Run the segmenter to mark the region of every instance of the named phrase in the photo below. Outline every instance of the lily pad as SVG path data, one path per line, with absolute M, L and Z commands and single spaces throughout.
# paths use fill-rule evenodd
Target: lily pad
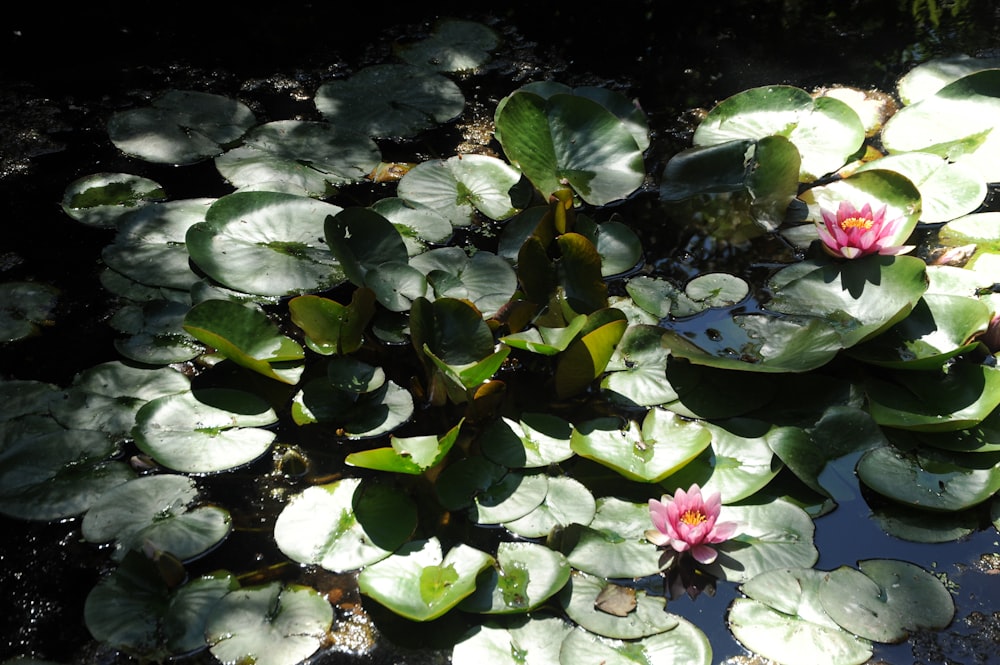
M 602 592 L 609 587 L 618 586 L 601 578 L 576 571 L 559 594 L 560 602 L 569 617 L 579 625 L 593 633 L 614 639 L 637 639 L 665 632 L 677 627 L 679 620 L 671 613 L 665 611 L 666 599 L 661 596 L 652 596 L 641 590 L 633 590 L 635 602 L 633 609 L 620 616 L 599 609 L 597 601 Z
M 470 518 L 480 524 L 497 524 L 514 520 L 523 517 L 540 505 L 547 493 L 547 477 L 539 474 L 527 475 L 512 470 L 492 485 L 476 495 L 473 499 L 473 506 L 470 512 Z
M 525 413 L 517 420 L 505 417 L 487 424 L 479 438 L 479 444 L 485 456 L 499 464 L 511 468 L 533 468 L 546 467 L 569 459 L 573 454 L 570 444 L 572 424 L 556 415 L 544 413 Z
M 945 86 L 969 74 L 1000 66 L 1000 59 L 992 58 L 972 57 L 966 54 L 960 54 L 948 57 L 937 57 L 918 64 L 904 74 L 897 80 L 896 89 L 901 100 L 905 105 L 913 104 L 926 97 L 931 96 Z
M 883 559 L 871 559 L 858 562 L 859 570 L 843 566 L 827 574 L 820 588 L 820 599 L 825 610 L 841 626 L 860 637 L 886 643 L 903 642 L 913 631 L 942 629 L 950 623 L 955 614 L 954 599 L 939 578 L 916 565 L 907 562 Z
M 228 388 L 207 388 L 192 392 L 186 392 L 163 396 L 150 401 L 140 408 L 135 418 L 134 438 L 137 446 L 161 465 L 180 472 L 208 474 L 229 470 L 252 462 L 269 450 L 277 434 L 263 428 L 278 421 L 276 414 L 263 399 L 251 393 Z
M 72 429 L 91 429 L 101 431 L 110 436 L 124 439 L 130 435 L 139 409 L 150 400 L 167 395 L 190 391 L 190 380 L 182 373 L 171 367 L 149 368 L 119 361 L 109 361 L 87 369 L 76 375 L 66 393 L 66 399 L 52 405 L 51 411 L 55 419 L 65 427 Z
M 976 425 L 990 414 L 1000 403 L 1000 369 L 972 363 L 959 362 L 942 369 L 906 373 L 902 376 L 889 376 L 884 379 L 871 378 L 864 383 L 870 402 L 870 411 L 874 419 L 881 425 L 909 430 L 932 432 L 962 430 Z
M 729 608 L 728 619 L 730 629 L 739 642 L 750 651 L 780 665 L 797 665 L 804 658 L 817 665 L 861 665 L 869 661 L 874 651 L 870 642 L 836 626 L 818 624 L 795 615 L 779 611 L 765 603 L 747 598 L 737 598 Z
M 504 220 L 514 215 L 517 211 L 512 202 L 509 192 L 520 179 L 520 174 L 517 170 L 498 158 L 486 155 L 469 154 L 442 159 L 424 161 L 411 169 L 402 177 L 397 186 L 397 195 L 405 201 L 425 206 L 448 220 L 456 227 L 468 227 L 477 213 L 495 220 Z
M 833 97 L 814 97 L 802 89 L 785 85 L 771 85 L 747 89 L 724 100 L 712 108 L 696 129 L 693 138 L 694 146 L 716 145 L 737 139 L 760 139 L 774 135 L 786 137 L 797 148 L 801 157 L 799 181 L 809 182 L 839 169 L 862 145 L 866 131 L 858 115 L 849 105 Z
M 50 418 L 42 416 L 27 416 L 16 421 L 8 421 L 0 433 L 0 513 L 23 520 L 51 521 L 83 514 L 107 491 L 132 479 L 135 475 L 129 465 L 112 459 L 120 452 L 119 446 L 100 431 L 65 429 Z
M 889 447 L 881 447 L 869 451 L 858 461 L 857 474 L 863 483 L 880 494 L 900 503 L 931 511 L 960 511 L 985 502 L 1000 489 L 1000 471 L 997 454 L 979 455 L 948 453 L 932 449 L 919 449 L 905 453 Z
M 475 70 L 490 59 L 490 54 L 500 43 L 499 35 L 495 31 L 479 22 L 454 19 L 444 19 L 435 23 L 431 35 L 427 38 L 402 45 L 397 49 L 397 55 L 409 64 L 443 72 L 467 72 Z
M 186 233 L 191 226 L 204 221 L 208 209 L 217 199 L 201 198 L 148 204 L 123 216 L 118 225 L 114 241 L 102 249 L 101 258 L 110 268 L 143 285 L 188 291 L 201 277 L 190 267 L 190 257 L 185 244 Z
M 459 87 L 450 79 L 430 69 L 406 64 L 379 64 L 364 68 L 348 78 L 328 81 L 320 85 L 315 94 L 314 102 L 317 109 L 327 121 L 341 129 L 370 137 L 399 138 L 411 137 L 425 129 L 448 122 L 459 115 L 465 107 L 465 99 Z
M 510 300 L 518 286 L 516 273 L 504 259 L 483 249 L 470 256 L 460 247 L 443 247 L 430 250 L 411 258 L 408 264 L 425 275 L 429 286 L 428 297 L 432 299 L 446 297 L 468 300 L 487 318 L 491 317 Z
M 548 478 L 546 493 L 542 502 L 527 514 L 514 520 L 502 523 L 507 530 L 524 538 L 539 538 L 548 536 L 558 529 L 572 524 L 589 525 L 596 514 L 596 502 L 591 492 L 580 482 L 568 476 L 553 476 Z
M 602 391 L 613 400 L 639 406 L 654 406 L 674 401 L 679 397 L 665 376 L 670 351 L 662 344 L 663 330 L 658 326 L 647 324 L 637 324 L 628 326 L 605 369 L 606 373 L 601 383 Z
M 563 550 L 572 566 L 576 569 L 599 577 L 610 578 L 636 578 L 659 573 L 661 568 L 660 551 L 646 539 L 645 533 L 650 527 L 649 507 L 647 503 L 635 503 L 611 497 L 602 497 L 597 500 L 597 512 L 589 525 L 573 525 L 564 531 Z
M 571 571 L 568 563 L 563 555 L 543 545 L 529 542 L 503 542 L 498 545 L 495 566 L 481 574 L 474 592 L 463 600 L 457 607 L 463 611 L 484 614 L 502 614 L 531 612 L 539 607 L 563 588 L 569 579 Z
M 0 283 L 0 343 L 12 342 L 39 334 L 43 326 L 50 325 L 60 293 L 59 289 L 48 284 L 24 281 Z
M 578 423 L 572 434 L 571 445 L 575 453 L 610 467 L 626 478 L 642 482 L 657 483 L 680 469 L 696 457 L 712 443 L 712 433 L 700 421 L 684 420 L 671 411 L 653 408 L 648 411 L 640 426 L 634 421 L 629 421 L 624 428 L 617 418 L 606 418 Z
M 102 172 L 84 176 L 70 183 L 65 189 L 61 203 L 62 210 L 73 219 L 88 226 L 103 228 L 112 228 L 116 226 L 123 215 L 153 202 L 163 201 L 167 196 L 163 188 L 157 181 L 131 174 Z
M 411 536 L 417 524 L 416 507 L 407 495 L 387 485 L 376 483 L 365 483 L 356 478 L 346 478 L 329 484 L 309 487 L 291 498 L 277 517 L 274 528 L 274 540 L 285 555 L 301 564 L 314 564 L 332 572 L 345 572 L 359 569 L 386 558 Z
M 325 596 L 309 586 L 272 582 L 264 585 L 245 587 L 231 591 L 220 600 L 206 623 L 205 634 L 212 655 L 221 662 L 253 662 L 259 665 L 293 665 L 307 658 L 323 646 L 333 622 L 333 609 Z
M 370 392 L 358 394 L 352 391 L 337 390 L 327 378 L 318 378 L 307 382 L 293 398 L 292 409 L 292 418 L 299 425 L 323 423 L 335 426 L 338 435 L 351 439 L 371 438 L 390 432 L 408 421 L 414 413 L 413 397 L 407 390 L 390 380 L 385 381 L 381 387 Z
M 297 383 L 303 371 L 304 350 L 296 341 L 281 333 L 277 325 L 271 321 L 261 308 L 226 300 L 206 300 L 192 307 L 184 317 L 183 328 L 192 336 L 211 347 L 236 364 L 264 376 L 289 384 Z
M 517 91 L 500 102 L 495 117 L 497 135 L 506 155 L 513 165 L 522 171 L 545 198 L 569 185 L 580 198 L 593 205 L 603 205 L 625 198 L 641 186 L 644 176 L 644 168 L 642 151 L 628 126 L 600 103 L 579 95 L 557 94 L 545 98 L 532 92 Z
M 224 286 L 247 293 L 265 296 L 284 296 L 323 291 L 341 284 L 346 279 L 343 271 L 329 250 L 324 237 L 325 218 L 340 211 L 339 206 L 298 195 L 272 192 L 235 192 L 217 200 L 206 213 L 205 221 L 191 226 L 184 237 L 193 262 L 210 277 Z
M 129 360 L 150 365 L 166 365 L 190 360 L 205 352 L 205 347 L 183 329 L 184 318 L 189 310 L 188 306 L 180 302 L 164 300 L 152 300 L 138 305 L 127 305 L 118 310 L 110 320 L 110 325 L 122 333 L 126 333 L 127 337 L 116 339 L 114 343 L 116 350 Z
M 459 544 L 444 554 L 437 537 L 420 541 L 411 541 L 389 557 L 363 569 L 357 578 L 360 592 L 400 615 L 414 621 L 429 621 L 442 616 L 475 590 L 477 576 L 493 564 L 493 556 L 467 545 Z
M 195 163 L 222 153 L 225 148 L 239 140 L 257 121 L 253 112 L 241 102 L 221 95 L 191 90 L 169 90 L 152 101 L 148 107 L 118 111 L 111 116 L 107 128 L 110 139 L 122 152 L 151 162 L 179 165 Z
M 572 631 L 572 625 L 560 618 L 543 613 L 505 617 L 501 620 L 490 620 L 469 630 L 455 645 L 451 654 L 451 662 L 457 665 L 467 663 L 489 663 L 493 665 L 517 665 L 558 663 L 563 639 Z
M 142 551 L 148 549 L 158 552 L 167 552 L 183 562 L 197 558 L 216 546 L 228 535 L 231 529 L 231 519 L 227 509 L 210 505 L 197 505 L 198 489 L 190 478 L 169 474 L 140 477 L 117 486 L 104 493 L 89 509 L 80 525 L 83 538 L 94 543 L 114 542 L 115 548 L 113 558 L 120 561 L 129 550 Z
M 738 523 L 737 534 L 729 540 L 714 546 L 718 552 L 718 558 L 711 564 L 705 566 L 706 571 L 720 579 L 738 583 L 743 583 L 762 573 L 783 568 L 809 568 L 818 561 L 819 553 L 813 542 L 815 527 L 812 519 L 803 509 L 788 501 L 777 499 L 764 504 L 724 505 L 719 517 L 719 521 L 734 521 Z
M 159 574 L 153 561 L 133 551 L 125 557 L 120 566 L 96 585 L 87 596 L 84 607 L 84 618 L 87 628 L 95 638 L 137 658 L 156 660 L 191 654 L 206 647 L 204 628 L 217 602 L 240 585 L 235 577 L 223 570 L 198 577 L 175 589 L 170 589 Z
M 261 189 L 298 194 L 317 199 L 331 196 L 338 187 L 363 180 L 377 165 L 381 157 L 380 150 L 374 141 L 338 125 L 321 121 L 277 120 L 255 127 L 247 133 L 240 147 L 228 151 L 215 159 L 215 167 L 226 180 L 242 191 Z
M 971 168 L 986 182 L 1000 181 L 1000 168 L 996 167 L 1000 140 L 992 130 L 1000 121 L 1000 69 L 986 69 L 968 74 L 948 83 L 932 94 L 899 110 L 886 124 L 882 133 L 882 143 L 890 153 L 915 152 L 930 152 Z
M 344 462 L 349 465 L 392 472 L 419 475 L 433 468 L 443 461 L 452 448 L 459 435 L 462 420 L 442 436 L 428 435 L 405 437 L 390 436 L 391 447 L 377 448 L 349 453 Z
M 713 652 L 707 636 L 694 623 L 677 616 L 678 625 L 671 630 L 638 640 L 619 640 L 599 637 L 579 626 L 564 639 L 559 661 L 559 665 L 711 665 Z

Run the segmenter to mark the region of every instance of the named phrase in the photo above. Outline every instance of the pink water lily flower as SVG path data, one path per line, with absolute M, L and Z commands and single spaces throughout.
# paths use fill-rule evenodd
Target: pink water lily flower
M 717 491 L 704 499 L 699 484 L 693 484 L 688 490 L 678 489 L 672 498 L 664 494 L 661 500 L 649 499 L 650 515 L 656 530 L 646 531 L 647 539 L 659 546 L 669 546 L 679 554 L 689 550 L 698 563 L 711 564 L 717 557 L 717 551 L 709 545 L 720 543 L 730 538 L 739 526 L 737 522 L 717 522 L 721 508 L 721 495 Z
M 817 223 L 817 229 L 825 251 L 834 256 L 852 259 L 871 254 L 896 255 L 908 252 L 915 246 L 893 246 L 889 244 L 905 219 L 901 217 L 886 221 L 885 217 L 887 208 L 883 205 L 877 212 L 873 212 L 870 203 L 865 203 L 859 210 L 849 201 L 841 201 L 836 214 L 822 209 L 823 224 Z

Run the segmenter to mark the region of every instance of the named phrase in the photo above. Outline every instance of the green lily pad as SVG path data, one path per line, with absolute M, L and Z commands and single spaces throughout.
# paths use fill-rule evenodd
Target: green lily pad
M 32 282 L 0 282 L 0 343 L 12 342 L 39 334 L 43 326 L 50 325 L 60 293 L 59 289 L 48 284 Z
M 978 171 L 960 162 L 953 163 L 938 155 L 920 152 L 892 154 L 864 164 L 854 171 L 855 174 L 874 169 L 891 170 L 907 177 L 919 190 L 921 199 L 920 223 L 935 224 L 949 221 L 973 212 L 980 207 L 987 195 L 987 184 Z
M 263 399 L 251 393 L 228 388 L 210 388 L 163 396 L 149 401 L 139 409 L 135 417 L 134 437 L 137 446 L 161 465 L 180 472 L 208 474 L 229 470 L 249 463 L 259 458 L 271 448 L 276 433 L 262 428 L 277 422 L 277 415 Z
M 258 307 L 245 305 L 227 300 L 206 300 L 192 307 L 184 317 L 183 328 L 194 337 L 211 347 L 236 364 L 262 375 L 289 384 L 297 383 L 303 371 L 304 350 L 297 342 L 281 333 L 277 325 Z
M 215 159 L 215 165 L 220 174 L 235 187 L 245 191 L 265 188 L 277 191 L 286 191 L 312 198 L 323 198 L 335 193 L 337 187 L 361 181 L 375 168 L 381 157 L 377 144 L 366 136 L 360 135 L 334 123 L 297 120 L 278 120 L 257 126 L 248 132 L 240 147 L 228 151 Z
M 544 413 L 523 413 L 518 420 L 503 417 L 486 425 L 479 437 L 479 444 L 484 455 L 498 464 L 511 468 L 535 468 L 546 467 L 569 459 L 573 454 L 570 444 L 572 424 L 556 415 Z
M 370 392 L 359 394 L 352 391 L 337 390 L 326 377 L 309 381 L 293 398 L 291 415 L 294 421 L 300 425 L 323 423 L 335 426 L 339 435 L 351 439 L 371 438 L 390 432 L 408 421 L 414 413 L 413 397 L 407 390 L 388 379 L 381 387 Z
M 496 135 L 511 163 L 523 172 L 545 198 L 569 185 L 580 198 L 593 205 L 603 205 L 625 198 L 641 186 L 644 176 L 642 151 L 628 125 L 597 101 L 573 94 L 556 94 L 546 98 L 529 91 L 517 91 L 500 102 L 495 115 Z
M 819 595 L 823 606 L 831 618 L 847 630 L 863 638 L 886 643 L 903 642 L 913 631 L 942 629 L 952 621 L 955 612 L 954 601 L 949 591 L 936 576 L 911 563 L 884 559 L 871 559 L 858 562 L 859 570 L 843 566 L 826 574 Z
M 839 169 L 859 150 L 865 137 L 865 130 L 858 115 L 849 105 L 833 97 L 814 97 L 802 89 L 785 85 L 768 85 L 749 89 L 735 94 L 714 106 L 696 129 L 693 138 L 694 146 L 716 145 L 738 139 L 761 139 L 774 135 L 785 137 L 797 148 L 801 157 L 799 181 L 809 182 Z
M 710 436 L 710 445 L 705 444 L 703 436 L 699 431 L 698 452 L 686 451 L 685 460 L 673 474 L 669 474 L 658 482 L 670 492 L 677 487 L 687 487 L 697 482 L 705 492 L 719 491 L 725 504 L 734 503 L 750 496 L 761 489 L 775 477 L 782 467 L 781 461 L 774 453 L 770 443 L 772 439 L 788 436 L 796 436 L 802 431 L 795 428 L 774 427 L 768 430 L 764 424 L 751 421 L 734 420 L 720 423 L 703 423 L 703 431 Z
M 563 555 L 543 545 L 529 542 L 503 542 L 498 545 L 495 566 L 482 573 L 473 593 L 460 602 L 458 608 L 463 611 L 484 614 L 502 614 L 530 612 L 538 608 L 561 589 L 569 580 L 571 571 L 568 563 Z
M 925 294 L 906 318 L 875 338 L 849 349 L 849 355 L 865 362 L 894 369 L 930 369 L 943 366 L 948 359 L 970 351 L 978 345 L 975 337 L 986 330 L 992 314 L 991 309 L 982 301 L 960 295 Z
M 921 443 L 937 448 L 958 452 L 978 453 L 976 452 L 991 453 L 1000 451 L 1000 431 L 996 428 L 1000 427 L 1000 409 L 996 409 L 975 425 L 966 429 L 954 430 L 939 432 L 918 432 L 918 438 Z
M 410 64 L 442 72 L 467 72 L 475 70 L 490 59 L 490 54 L 500 43 L 499 35 L 492 29 L 478 22 L 454 19 L 442 19 L 435 23 L 431 35 L 424 39 L 401 45 L 396 52 L 399 57 Z
M 848 261 L 837 262 L 823 258 L 793 264 L 778 271 L 768 284 L 774 295 L 767 305 L 767 309 L 784 314 L 819 318 L 834 328 L 840 336 L 842 348 L 848 348 L 887 329 L 906 316 L 927 289 L 926 264 L 914 256 L 886 256 L 872 255 Z
M 411 536 L 417 524 L 416 506 L 407 495 L 387 485 L 376 483 L 366 483 L 356 478 L 347 478 L 324 485 L 312 486 L 293 496 L 278 515 L 274 528 L 274 538 L 280 550 L 291 559 L 303 564 L 314 564 L 332 572 L 345 572 L 359 569 L 386 558 Z
M 560 653 L 559 665 L 711 665 L 713 652 L 708 638 L 696 625 L 678 616 L 678 625 L 671 630 L 637 640 L 619 640 L 600 637 L 582 628 L 578 627 L 564 639 Z
M 566 350 L 559 355 L 554 376 L 556 394 L 561 398 L 579 393 L 602 375 L 618 343 L 628 326 L 627 317 L 621 310 L 609 307 L 602 307 L 589 314 L 579 336 L 567 346 Z
M 391 222 L 403 239 L 406 246 L 408 255 L 412 257 L 427 251 L 431 246 L 445 244 L 453 237 L 454 229 L 449 219 L 428 205 L 406 200 L 399 197 L 386 197 L 372 203 L 371 209 Z
M 0 427 L 3 422 L 27 415 L 48 415 L 51 404 L 61 401 L 63 394 L 61 388 L 55 384 L 31 379 L 12 379 L 0 381 Z
M 661 568 L 659 549 L 645 538 L 645 533 L 651 526 L 648 503 L 634 503 L 611 497 L 597 498 L 597 510 L 589 525 L 572 525 L 565 530 L 562 549 L 570 563 L 576 569 L 599 577 L 610 578 L 637 578 L 658 573 Z
M 124 214 L 154 202 L 163 201 L 167 196 L 161 185 L 153 180 L 132 174 L 102 172 L 84 176 L 73 181 L 65 188 L 61 204 L 62 210 L 73 219 L 88 226 L 103 228 L 114 228 Z
M 401 438 L 390 435 L 391 447 L 371 449 L 349 453 L 344 462 L 349 465 L 392 472 L 418 475 L 438 465 L 449 453 L 458 437 L 462 420 L 442 436 L 429 435 L 406 437 Z
M 521 665 L 525 663 L 558 663 L 563 639 L 573 630 L 572 625 L 560 618 L 543 613 L 518 615 L 487 621 L 469 630 L 453 647 L 450 660 L 457 665 L 467 663 L 489 663 L 493 665 Z
M 430 69 L 406 64 L 379 64 L 366 67 L 346 79 L 326 81 L 315 92 L 314 102 L 317 109 L 327 121 L 341 129 L 369 137 L 402 138 L 411 137 L 428 128 L 445 123 L 458 116 L 465 108 L 465 99 L 459 87 L 450 79 Z
M 120 561 L 129 550 L 142 551 L 149 548 L 157 552 L 167 552 L 183 562 L 197 558 L 216 546 L 227 537 L 231 529 L 231 517 L 226 509 L 211 505 L 195 505 L 198 495 L 198 489 L 190 478 L 169 474 L 140 477 L 107 490 L 90 508 L 81 522 L 81 535 L 88 541 L 95 543 L 115 542 L 114 558 Z
M 578 423 L 572 434 L 571 445 L 574 452 L 612 468 L 627 479 L 652 483 L 660 482 L 695 458 L 712 443 L 712 432 L 700 422 L 682 419 L 673 412 L 653 407 L 647 413 L 640 425 L 631 420 L 624 428 L 617 418 L 605 418 Z
M 449 220 L 454 227 L 467 227 L 472 223 L 474 215 L 478 212 L 493 220 L 504 220 L 514 215 L 517 211 L 512 202 L 509 191 L 520 180 L 520 173 L 502 160 L 488 155 L 467 154 L 448 158 L 421 162 L 407 172 L 400 180 L 397 186 L 397 195 L 405 201 L 425 206 Z
M 643 251 L 640 239 L 632 229 L 624 223 L 614 218 L 599 224 L 586 217 L 579 216 L 574 227 L 576 231 L 591 241 L 601 258 L 601 275 L 606 278 L 626 273 L 636 267 L 642 259 Z
M 574 317 L 563 327 L 534 326 L 502 337 L 499 340 L 511 347 L 525 350 L 543 355 L 554 356 L 564 351 L 583 329 L 587 321 L 587 315 L 580 314 Z
M 244 587 L 231 591 L 219 601 L 206 623 L 205 634 L 212 655 L 222 663 L 253 662 L 257 665 L 294 665 L 315 653 L 325 642 L 333 621 L 333 609 L 325 596 L 309 586 L 272 582 L 261 586 Z
M 153 561 L 133 551 L 127 555 L 118 568 L 98 583 L 87 596 L 84 607 L 84 618 L 87 628 L 96 639 L 139 659 L 162 660 L 176 656 L 188 655 L 206 647 L 204 628 L 216 604 L 228 593 L 238 588 L 239 584 L 234 576 L 222 570 L 198 577 L 171 591 L 161 577 Z
M 983 365 L 959 362 L 938 370 L 907 372 L 901 376 L 889 376 L 884 379 L 871 378 L 864 383 L 870 402 L 870 411 L 876 422 L 885 426 L 918 431 L 949 431 L 966 429 L 976 425 L 990 414 L 1000 403 L 1000 370 Z
M 85 513 L 105 492 L 134 478 L 135 474 L 127 464 L 111 459 L 120 452 L 119 446 L 100 431 L 65 429 L 49 417 L 42 416 L 26 416 L 18 420 L 7 421 L 0 434 L 0 513 L 22 520 L 52 521 Z
M 152 101 L 148 107 L 118 111 L 112 115 L 107 125 L 108 135 L 117 148 L 125 153 L 151 162 L 179 165 L 195 163 L 222 153 L 225 148 L 239 140 L 257 121 L 253 112 L 240 101 L 220 95 L 198 91 L 180 90 L 169 90 Z
M 916 543 L 943 543 L 959 541 L 968 537 L 980 530 L 980 512 L 976 507 L 958 512 L 933 512 L 896 503 L 887 503 L 872 511 L 872 517 L 881 529 L 890 536 L 905 541 Z
M 747 598 L 737 598 L 730 606 L 728 616 L 729 627 L 739 642 L 750 651 L 774 662 L 791 664 L 800 662 L 804 658 L 817 665 L 861 665 L 869 661 L 874 651 L 870 642 L 838 627 L 819 624 L 776 609 L 763 602 Z
M 596 514 L 596 500 L 584 484 L 568 476 L 553 476 L 548 478 L 546 493 L 542 502 L 527 514 L 514 520 L 501 523 L 507 530 L 524 538 L 540 538 L 550 535 L 554 530 L 572 524 L 589 525 Z
M 315 295 L 305 295 L 292 298 L 288 304 L 291 320 L 306 333 L 305 343 L 310 349 L 322 355 L 348 354 L 358 350 L 364 341 L 364 332 L 375 313 L 375 293 L 368 288 L 358 288 L 352 295 L 351 302 L 345 305 L 330 299 Z
M 936 154 L 975 170 L 985 182 L 997 182 L 1000 178 L 997 162 L 1000 139 L 992 130 L 1000 121 L 1000 69 L 986 69 L 967 74 L 945 85 L 935 92 L 901 109 L 886 123 L 881 136 L 883 146 L 892 154 L 918 151 Z
M 191 226 L 184 237 L 193 262 L 210 277 L 224 286 L 247 293 L 265 296 L 284 296 L 323 291 L 341 284 L 345 278 L 342 268 L 330 253 L 324 238 L 325 218 L 340 211 L 340 207 L 303 196 L 280 192 L 234 192 L 217 200 L 207 211 L 205 221 Z
M 409 265 L 426 275 L 429 288 L 428 297 L 432 299 L 446 297 L 468 300 L 488 319 L 508 302 L 518 287 L 516 273 L 504 259 L 487 251 L 479 250 L 470 257 L 462 248 L 452 246 L 433 249 L 411 258 Z
M 183 329 L 184 319 L 190 308 L 183 303 L 165 300 L 152 300 L 138 305 L 127 305 L 118 310 L 109 321 L 110 325 L 122 333 L 126 333 L 127 337 L 116 339 L 114 343 L 116 350 L 129 360 L 150 365 L 165 365 L 188 361 L 205 352 L 205 347 Z
M 665 611 L 666 601 L 664 597 L 652 596 L 641 590 L 633 590 L 635 603 L 633 609 L 621 616 L 598 609 L 597 602 L 599 596 L 606 588 L 617 586 L 601 578 L 581 572 L 575 572 L 559 594 L 560 601 L 568 616 L 579 625 L 591 632 L 606 637 L 620 639 L 637 639 L 665 632 L 677 627 L 679 620 L 671 613 Z
M 66 399 L 52 405 L 51 413 L 58 422 L 69 429 L 97 430 L 113 437 L 124 439 L 131 434 L 138 410 L 149 401 L 162 396 L 190 391 L 190 379 L 172 367 L 146 368 L 118 361 L 109 361 L 84 370 L 75 377 L 66 392 Z
M 939 511 L 960 511 L 982 503 L 1000 490 L 1000 470 L 997 466 L 997 454 L 979 455 L 947 453 L 933 449 L 919 449 L 906 453 L 887 447 L 872 449 L 860 458 L 857 467 L 858 477 L 866 486 L 895 501 L 926 510 Z
M 441 616 L 457 605 L 475 590 L 477 576 L 495 562 L 492 556 L 468 545 L 460 544 L 443 554 L 440 542 L 435 537 L 421 541 L 412 541 L 387 558 L 363 569 L 358 576 L 358 584 L 361 592 L 398 614 L 413 621 L 429 621 Z
M 188 291 L 201 277 L 190 267 L 190 257 L 185 243 L 186 233 L 191 226 L 204 221 L 208 209 L 217 199 L 200 198 L 158 203 L 151 203 L 122 216 L 113 242 L 105 246 L 100 257 L 110 268 L 143 285 Z
M 926 97 L 931 96 L 945 86 L 969 74 L 1000 66 L 1000 58 L 990 58 L 972 57 L 965 54 L 959 54 L 951 57 L 937 57 L 918 64 L 904 74 L 897 80 L 896 89 L 901 101 L 907 105 L 913 104 Z
M 809 568 L 815 564 L 820 555 L 813 542 L 815 528 L 812 518 L 801 508 L 787 500 L 777 499 L 764 504 L 724 505 L 719 517 L 719 521 L 734 521 L 738 523 L 736 535 L 729 540 L 714 546 L 718 552 L 718 558 L 711 564 L 705 566 L 705 570 L 720 579 L 736 583 L 743 583 L 762 573 L 785 568 Z
M 675 401 L 679 396 L 665 374 L 671 351 L 662 344 L 663 329 L 658 326 L 649 324 L 633 324 L 626 329 L 605 369 L 606 373 L 601 383 L 602 391 L 612 400 L 645 407 L 659 405 Z
M 475 522 L 481 524 L 498 524 L 518 519 L 526 515 L 541 504 L 547 493 L 547 477 L 543 475 L 526 475 L 512 470 L 496 482 L 479 493 L 473 499 L 473 506 L 470 511 L 470 518 Z

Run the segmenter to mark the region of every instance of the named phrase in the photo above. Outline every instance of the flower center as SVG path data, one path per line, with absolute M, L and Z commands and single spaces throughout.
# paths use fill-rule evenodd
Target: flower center
M 704 522 L 707 520 L 707 516 L 700 511 L 693 510 L 689 510 L 680 515 L 680 521 L 690 526 L 695 526 Z
M 874 222 L 872 219 L 863 217 L 851 217 L 841 221 L 840 224 L 841 228 L 846 231 L 850 229 L 862 229 L 867 230 L 871 228 Z

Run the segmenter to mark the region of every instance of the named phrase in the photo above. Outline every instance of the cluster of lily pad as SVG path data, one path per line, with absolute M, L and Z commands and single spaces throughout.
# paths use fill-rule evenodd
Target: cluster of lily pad
M 452 639 L 452 662 L 712 663 L 712 646 L 698 625 L 666 609 L 668 593 L 652 593 L 649 581 L 664 577 L 691 593 L 702 583 L 651 539 L 648 501 L 696 485 L 722 496 L 721 518 L 739 526 L 696 575 L 739 586 L 743 595 L 729 607 L 728 626 L 745 648 L 779 662 L 864 663 L 877 642 L 902 642 L 914 630 L 944 628 L 955 614 L 951 596 L 937 577 L 905 561 L 869 560 L 830 571 L 815 570 L 814 519 L 834 509 L 839 496 L 822 472 L 835 465 L 855 465 L 858 480 L 887 501 L 881 524 L 896 537 L 923 542 L 952 540 L 1000 519 L 999 371 L 986 340 L 996 305 L 997 213 L 980 211 L 1000 160 L 991 128 L 1000 122 L 1000 71 L 973 57 L 929 62 L 899 80 L 897 111 L 887 95 L 842 88 L 811 92 L 782 84 L 749 90 L 718 103 L 694 130 L 691 147 L 670 159 L 655 188 L 666 219 L 682 213 L 738 247 L 755 237 L 777 235 L 798 254 L 756 283 L 749 275 L 710 271 L 680 283 L 651 269 L 638 236 L 615 208 L 646 188 L 650 132 L 641 108 L 616 91 L 546 82 L 525 84 L 499 101 L 492 121 L 499 154 L 465 153 L 406 164 L 384 164 L 377 140 L 404 140 L 462 115 L 465 96 L 450 74 L 473 76 L 499 42 L 486 26 L 448 20 L 429 38 L 396 51 L 401 62 L 374 66 L 319 86 L 314 101 L 319 120 L 259 121 L 242 102 L 206 92 L 173 90 L 109 120 L 109 137 L 123 153 L 152 164 L 182 166 L 210 161 L 234 191 L 221 197 L 174 200 L 158 181 L 127 173 L 95 173 L 68 185 L 62 209 L 81 223 L 115 231 L 104 251 L 102 284 L 122 302 L 113 320 L 122 359 L 89 368 L 66 387 L 25 380 L 3 382 L 0 512 L 29 521 L 82 517 L 82 536 L 96 545 L 110 544 L 115 567 L 88 596 L 84 618 L 95 639 L 144 660 L 164 660 L 208 649 L 219 661 L 293 665 L 330 644 L 335 615 L 324 589 L 281 577 L 260 582 L 226 569 L 190 577 L 185 568 L 219 548 L 235 528 L 231 511 L 201 494 L 215 477 L 255 468 L 271 454 L 289 489 L 270 527 L 281 554 L 304 568 L 354 575 L 365 599 L 412 623 L 459 616 L 466 630 Z M 844 201 L 883 210 L 900 241 L 924 228 L 948 246 L 977 248 L 961 266 L 910 255 L 830 256 L 819 250 L 818 224 Z M 340 205 L 342 190 L 378 179 L 392 192 L 370 206 Z M 496 230 L 495 246 L 455 243 L 460 231 Z

